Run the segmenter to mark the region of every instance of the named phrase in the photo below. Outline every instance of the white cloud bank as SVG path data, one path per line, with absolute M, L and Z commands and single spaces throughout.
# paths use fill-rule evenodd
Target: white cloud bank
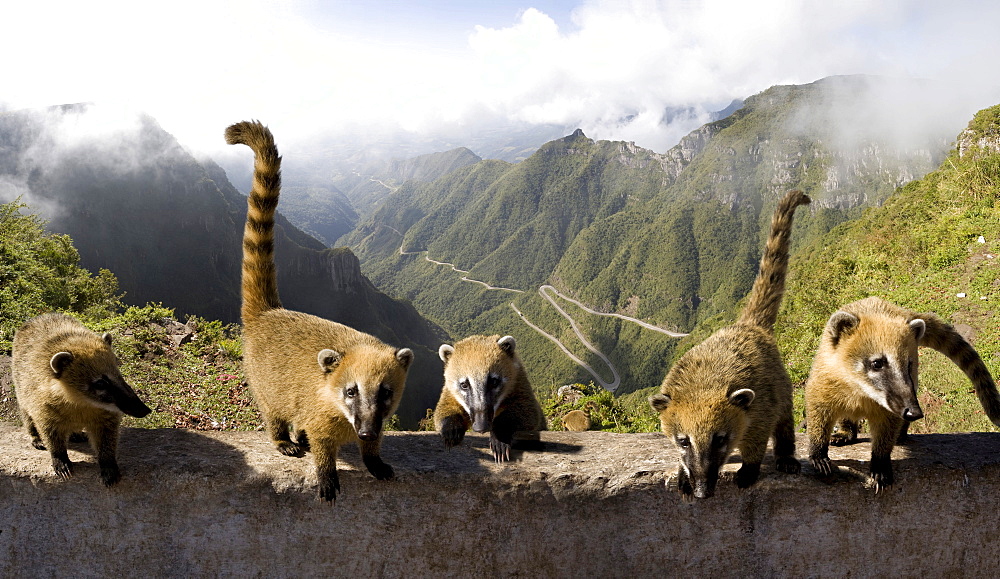
M 0 49 L 6 56 L 0 83 L 0 101 L 8 109 L 86 101 L 124 104 L 150 113 L 189 148 L 213 154 L 224 148 L 220 134 L 227 123 L 257 117 L 272 126 L 285 142 L 360 126 L 402 127 L 414 131 L 471 129 L 498 119 L 579 125 L 593 138 L 624 138 L 661 152 L 704 119 L 703 108 L 668 129 L 660 123 L 666 107 L 719 108 L 775 84 L 803 83 L 834 74 L 871 73 L 941 79 L 963 87 L 973 82 L 1000 86 L 1000 68 L 988 63 L 1000 52 L 1000 4 L 993 2 L 848 2 L 765 0 L 750 2 L 645 1 L 586 1 L 572 11 L 572 22 L 560 25 L 544 12 L 530 7 L 512 15 L 508 26 L 478 26 L 467 33 L 465 44 L 444 47 L 428 40 L 451 30 L 447 20 L 403 40 L 380 34 L 379 19 L 393 18 L 385 9 L 367 23 L 338 26 L 336 18 L 314 19 L 317 10 L 335 10 L 337 3 L 260 0 L 177 0 L 168 4 L 109 0 L 88 2 L 22 2 L 6 7 Z

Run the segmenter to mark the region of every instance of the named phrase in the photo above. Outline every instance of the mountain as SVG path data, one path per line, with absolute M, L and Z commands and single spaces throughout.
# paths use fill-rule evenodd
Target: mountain
M 69 235 L 79 252 L 81 265 L 93 272 L 105 267 L 117 276 L 126 303 L 138 305 L 158 301 L 180 313 L 231 322 L 239 321 L 242 236 L 247 200 L 230 184 L 223 170 L 212 162 L 199 163 L 149 117 L 124 118 L 104 108 L 80 105 L 41 111 L 25 111 L 0 115 L 0 199 L 7 201 L 19 197 L 49 220 L 49 230 Z M 381 294 L 361 272 L 357 257 L 347 248 L 332 249 L 293 226 L 280 213 L 276 218 L 276 255 L 280 293 L 284 306 L 350 325 L 390 343 L 413 348 L 417 357 L 400 414 L 404 424 L 412 427 L 433 404 L 440 390 L 442 369 L 435 350 L 448 337 L 441 329 L 421 317 L 411 305 Z
M 408 179 L 422 182 L 433 181 L 455 170 L 482 161 L 480 157 L 467 148 L 461 147 L 449 151 L 422 155 L 407 159 L 398 159 L 382 160 L 370 163 L 353 171 L 336 175 L 331 183 L 345 191 L 345 196 L 360 216 L 366 217 L 392 192 Z
M 658 330 L 599 313 L 632 316 L 661 329 L 692 330 L 702 321 L 731 311 L 750 288 L 775 201 L 790 188 L 802 188 L 815 199 L 812 207 L 796 216 L 793 250 L 884 200 L 898 187 L 934 169 L 945 156 L 955 134 L 971 113 L 967 103 L 952 104 L 941 96 L 945 87 L 923 82 L 858 76 L 829 78 L 807 85 L 777 86 L 750 97 L 733 114 L 695 130 L 663 154 L 624 142 L 592 141 L 580 131 L 542 146 L 534 155 L 515 165 L 486 160 L 457 170 L 431 183 L 404 183 L 343 240 L 355 250 L 371 280 L 388 294 L 412 301 L 419 311 L 457 338 L 470 333 L 512 333 L 526 345 L 518 349 L 541 391 L 572 381 L 597 380 L 626 392 L 659 383 L 677 344 Z M 538 290 L 549 283 L 565 297 L 546 298 Z M 589 312 L 567 299 L 572 297 L 598 314 Z M 567 348 L 581 363 L 571 360 L 562 349 Z

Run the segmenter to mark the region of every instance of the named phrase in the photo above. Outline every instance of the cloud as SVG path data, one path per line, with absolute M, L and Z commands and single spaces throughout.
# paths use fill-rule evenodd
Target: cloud
M 867 73 L 916 76 L 1000 84 L 1000 69 L 983 65 L 984 59 L 1000 51 L 1000 37 L 991 29 L 1000 19 L 1000 8 L 991 2 L 947 3 L 928 1 L 849 2 L 762 0 L 756 2 L 630 1 L 585 0 L 572 10 L 572 21 L 558 23 L 542 9 L 526 8 L 504 25 L 486 23 L 460 32 L 440 7 L 405 39 L 392 35 L 407 24 L 392 19 L 412 17 L 412 9 L 397 15 L 383 6 L 364 22 L 365 13 L 355 10 L 350 20 L 337 20 L 336 3 L 265 0 L 179 0 L 169 3 L 98 0 L 94 2 L 21 2 L 5 9 L 6 30 L 0 37 L 0 52 L 18 57 L 7 59 L 0 99 L 7 109 L 86 101 L 121 103 L 147 111 L 190 149 L 213 154 L 225 151 L 220 134 L 226 125 L 246 118 L 260 118 L 291 144 L 323 132 L 375 133 L 394 127 L 414 132 L 471 131 L 502 121 L 580 125 L 591 137 L 628 139 L 660 151 L 705 120 L 707 111 L 780 83 L 804 83 L 835 74 Z M 695 107 L 666 128 L 660 121 L 671 107 Z M 464 38 L 464 42 L 450 44 L 443 39 Z

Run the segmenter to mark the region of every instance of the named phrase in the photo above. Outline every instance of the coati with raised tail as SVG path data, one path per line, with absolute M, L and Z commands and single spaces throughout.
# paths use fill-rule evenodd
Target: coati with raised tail
M 792 414 L 792 385 L 774 340 L 773 329 L 784 291 L 788 259 L 788 248 L 795 209 L 811 200 L 800 191 L 791 191 L 780 200 L 772 218 L 771 229 L 750 296 L 737 322 L 721 329 L 687 352 L 674 364 L 661 384 L 660 393 L 649 397 L 650 404 L 659 415 L 663 432 L 683 451 L 677 477 L 679 490 L 684 498 L 707 498 L 713 495 L 721 469 L 734 449 L 740 448 L 742 464 L 736 475 L 737 487 L 746 489 L 757 481 L 769 438 L 773 435 L 777 471 L 797 474 L 801 467 L 795 457 L 794 424 Z
M 111 347 L 111 334 L 98 335 L 71 316 L 60 314 L 45 314 L 28 320 L 14 335 L 12 352 L 12 376 L 22 420 L 35 448 L 49 451 L 55 473 L 62 478 L 72 477 L 72 465 L 67 452 L 67 442 L 81 432 L 85 433 L 97 455 L 101 481 L 108 486 L 116 484 L 121 478 L 117 457 L 117 444 L 122 413 L 141 419 L 151 412 L 121 375 L 118 360 Z
M 952 326 L 933 313 L 918 313 L 902 308 L 876 297 L 869 297 L 844 306 L 830 317 L 826 325 L 805 389 L 807 429 L 810 440 L 810 463 L 824 476 L 832 475 L 834 467 L 827 454 L 834 425 L 841 419 L 856 421 L 866 417 L 871 431 L 870 481 L 877 494 L 893 483 L 891 452 L 897 440 L 904 437 L 909 423 L 924 416 L 916 392 L 918 381 L 918 346 L 930 347 L 944 354 L 964 371 L 972 383 L 982 406 L 992 422 L 1000 427 L 1000 397 L 993 379 L 977 352 Z
M 274 258 L 274 216 L 280 192 L 280 158 L 270 130 L 257 121 L 236 123 L 225 130 L 226 143 L 248 145 L 255 154 L 254 172 L 243 241 L 242 290 L 243 350 L 244 366 L 249 386 L 275 447 L 284 455 L 301 457 L 309 449 L 314 456 L 321 500 L 334 501 L 340 488 L 336 462 L 339 446 L 350 441 L 359 443 L 364 464 L 378 480 L 393 478 L 395 472 L 380 457 L 383 423 L 396 411 L 413 356 L 411 349 L 390 347 L 372 336 L 336 322 L 283 308 L 279 299 Z M 294 443 L 289 434 L 297 434 Z
M 525 370 L 515 351 L 515 339 L 510 336 L 488 336 L 476 335 L 461 340 L 453 346 L 446 344 L 440 346 L 439 355 L 444 364 L 444 386 L 434 413 L 435 426 L 448 448 L 460 444 L 469 428 L 479 433 L 490 432 L 490 447 L 495 460 L 501 462 L 510 460 L 510 449 L 515 432 L 545 430 L 544 415 L 532 389 Z

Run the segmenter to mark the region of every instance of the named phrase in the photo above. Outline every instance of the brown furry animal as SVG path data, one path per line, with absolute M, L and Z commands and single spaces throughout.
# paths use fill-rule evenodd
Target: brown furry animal
M 591 425 L 591 421 L 587 413 L 582 410 L 572 410 L 562 417 L 562 423 L 565 429 L 569 431 L 586 431 L 590 429 Z
M 545 430 L 544 415 L 531 387 L 523 365 L 515 353 L 515 339 L 510 336 L 484 336 L 476 335 L 457 342 L 454 346 L 443 344 L 439 349 L 439 355 L 444 363 L 445 384 L 434 414 L 436 427 L 448 448 L 460 444 L 470 426 L 478 433 L 490 432 L 490 447 L 497 462 L 510 460 L 510 448 L 515 432 Z
M 116 455 L 120 421 L 123 413 L 140 419 L 151 412 L 120 374 L 118 360 L 112 350 L 110 334 L 98 335 L 70 316 L 61 314 L 45 314 L 29 320 L 15 333 L 12 354 L 12 373 L 22 420 L 35 448 L 49 451 L 56 474 L 65 479 L 72 475 L 72 464 L 68 458 L 67 443 L 72 435 L 75 441 L 79 432 L 85 432 L 98 456 L 101 479 L 106 486 L 115 485 L 121 477 Z
M 677 477 L 679 490 L 685 498 L 706 498 L 713 495 L 721 467 L 736 447 L 740 448 L 743 464 L 736 476 L 737 487 L 746 489 L 757 481 L 768 440 L 773 434 L 777 470 L 788 473 L 799 473 L 800 463 L 795 459 L 794 425 L 792 415 L 792 386 L 773 337 L 773 328 L 783 294 L 788 260 L 788 245 L 795 208 L 811 201 L 801 191 L 791 191 L 779 203 L 772 218 L 771 230 L 752 291 L 737 323 L 721 329 L 682 356 L 666 375 L 658 394 L 650 397 L 650 405 L 659 413 L 663 432 L 679 446 L 683 453 Z
M 378 479 L 391 479 L 395 472 L 380 457 L 383 422 L 397 410 L 414 353 L 408 348 L 394 348 L 365 333 L 319 317 L 283 309 L 278 295 L 274 255 L 274 215 L 280 192 L 280 158 L 270 131 L 258 122 L 242 122 L 226 128 L 226 143 L 248 145 L 255 153 L 255 169 L 243 241 L 242 315 L 244 327 L 244 366 L 251 391 L 261 411 L 267 429 L 278 451 L 289 456 L 301 456 L 310 449 L 316 462 L 320 498 L 333 502 L 340 489 L 336 460 L 340 445 L 357 441 L 366 467 Z M 290 430 L 295 429 L 296 441 L 291 441 Z
M 946 322 L 933 313 L 918 313 L 896 306 L 877 297 L 870 297 L 844 306 L 831 316 L 827 324 L 806 385 L 805 399 L 811 463 L 824 476 L 832 475 L 834 467 L 827 456 L 832 430 L 839 419 L 850 419 L 842 425 L 850 433 L 835 442 L 847 442 L 856 437 L 856 421 L 866 417 L 872 434 L 870 473 L 872 485 L 877 493 L 893 483 L 891 452 L 897 439 L 905 436 L 908 423 L 924 416 L 916 395 L 919 360 L 917 352 L 918 346 L 926 346 L 942 352 L 965 372 L 973 384 L 980 402 L 993 423 L 1000 426 L 1000 397 L 992 377 L 976 351 Z

